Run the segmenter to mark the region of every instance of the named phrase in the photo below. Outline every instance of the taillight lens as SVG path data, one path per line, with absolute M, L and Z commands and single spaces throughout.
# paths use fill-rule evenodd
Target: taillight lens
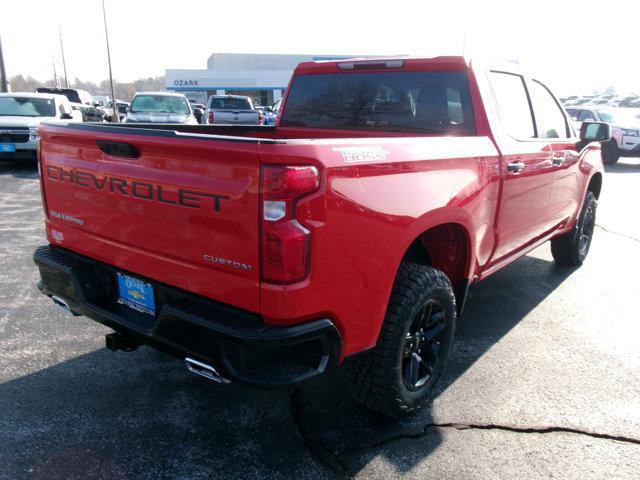
M 212 124 L 214 123 L 214 112 L 212 111 L 211 110 L 208 114 L 208 121 L 211 125 Z
M 296 219 L 282 222 L 271 223 L 263 228 L 262 243 L 262 279 L 267 282 L 278 283 L 293 283 L 304 279 L 308 275 L 310 255 L 310 232 L 299 224 Z
M 262 112 L 260 111 L 258 111 L 258 125 L 263 125 L 264 123 L 264 117 Z
M 286 166 L 264 165 L 262 169 L 262 197 L 263 201 L 262 216 L 262 278 L 265 282 L 284 284 L 297 282 L 306 278 L 309 272 L 311 243 L 311 233 L 295 219 L 295 205 L 297 200 L 317 190 L 319 186 L 319 174 L 316 167 L 308 166 Z

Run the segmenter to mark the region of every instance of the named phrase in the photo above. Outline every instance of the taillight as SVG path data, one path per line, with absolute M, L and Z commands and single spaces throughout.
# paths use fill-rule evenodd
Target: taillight
M 258 125 L 263 125 L 264 123 L 264 117 L 262 112 L 260 111 L 258 111 Z
M 208 116 L 208 122 L 209 124 L 213 124 L 214 122 L 214 113 L 213 111 L 209 111 Z
M 312 166 L 286 166 L 264 165 L 261 172 L 263 205 L 262 210 L 262 265 L 261 278 L 267 282 L 285 284 L 297 282 L 306 278 L 309 272 L 311 241 L 310 232 L 297 221 L 295 211 L 296 201 L 305 196 L 316 191 L 319 186 L 319 174 L 317 168 Z

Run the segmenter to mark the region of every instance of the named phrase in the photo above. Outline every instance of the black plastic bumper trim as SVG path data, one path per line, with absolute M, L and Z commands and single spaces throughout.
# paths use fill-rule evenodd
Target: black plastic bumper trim
M 34 253 L 34 261 L 40 270 L 41 280 L 38 286 L 45 295 L 63 299 L 71 310 L 133 337 L 140 342 L 171 354 L 180 359 L 191 357 L 212 365 L 226 377 L 235 382 L 251 386 L 272 387 L 295 385 L 321 374 L 337 365 L 342 351 L 342 340 L 339 332 L 329 319 L 320 319 L 296 325 L 283 327 L 265 324 L 259 315 L 229 306 L 146 278 L 133 272 L 124 272 L 150 282 L 154 287 L 157 308 L 155 316 L 144 314 L 117 303 L 117 291 L 115 273 L 121 270 L 61 248 L 48 245 L 38 248 Z

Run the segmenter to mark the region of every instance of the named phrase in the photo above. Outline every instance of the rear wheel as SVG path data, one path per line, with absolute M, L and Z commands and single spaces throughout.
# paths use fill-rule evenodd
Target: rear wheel
M 551 249 L 554 260 L 559 264 L 573 266 L 580 266 L 584 261 L 589 251 L 595 227 L 597 202 L 595 195 L 589 191 L 586 196 L 583 207 L 574 230 L 562 236 L 552 239 L 551 244 Z
M 433 390 L 445 367 L 451 351 L 456 321 L 455 297 L 449 280 L 442 272 L 424 265 L 405 263 L 400 266 L 393 288 L 387 312 L 377 345 L 370 351 L 353 361 L 347 369 L 350 390 L 355 399 L 367 407 L 389 416 L 395 417 L 415 411 L 423 406 Z
M 602 155 L 603 163 L 610 165 L 616 164 L 620 158 L 620 154 L 619 149 L 617 143 L 615 139 L 612 139 L 602 145 Z

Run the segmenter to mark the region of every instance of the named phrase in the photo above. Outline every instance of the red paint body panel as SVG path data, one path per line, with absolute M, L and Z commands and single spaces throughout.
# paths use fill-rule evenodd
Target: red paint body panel
M 194 134 L 135 129 L 128 133 L 101 126 L 92 130 L 49 126 L 42 127 L 41 167 L 47 208 L 47 235 L 50 242 L 120 268 L 262 315 L 267 324 L 290 325 L 318 318 L 332 318 L 344 341 L 343 357 L 376 344 L 396 270 L 409 246 L 433 226 L 456 223 L 464 234 L 465 257 L 463 279 L 482 278 L 509 263 L 545 239 L 572 229 L 591 176 L 603 170 L 597 145 L 576 151 L 577 137 L 564 140 L 517 142 L 501 132 L 484 69 L 472 69 L 462 57 L 444 57 L 435 59 L 406 59 L 403 71 L 467 71 L 474 112 L 477 135 L 464 137 L 298 128 L 231 129 L 227 127 L 204 127 Z M 296 203 L 296 219 L 311 235 L 311 264 L 308 279 L 292 285 L 275 285 L 260 281 L 260 165 L 316 165 L 320 176 L 320 189 Z M 138 159 L 111 157 L 96 147 L 96 140 L 127 142 L 140 151 Z M 301 63 L 295 74 L 346 73 L 337 67 L 338 62 Z M 93 188 L 107 177 L 126 180 L 126 190 Z M 349 152 L 362 146 L 378 154 L 354 163 Z M 509 174 L 506 163 L 520 158 L 527 165 L 521 173 Z M 152 185 L 142 192 L 151 198 L 133 197 L 131 189 L 134 181 Z M 88 174 L 68 182 L 56 168 Z M 563 165 L 554 165 L 554 155 L 564 155 Z M 62 233 L 63 241 L 57 240 L 52 230 Z M 65 216 L 57 219 L 52 211 Z

